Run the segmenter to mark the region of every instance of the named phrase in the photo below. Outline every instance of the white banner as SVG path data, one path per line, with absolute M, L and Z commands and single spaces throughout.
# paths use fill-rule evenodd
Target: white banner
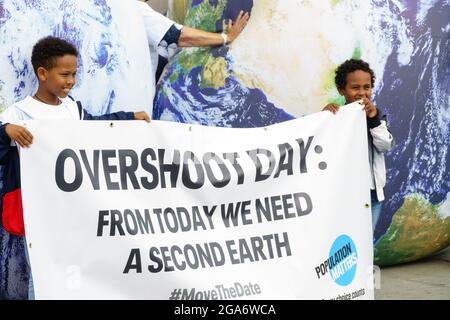
M 267 128 L 244 129 L 215 128 L 154 121 L 149 124 L 141 121 L 106 122 L 72 121 L 34 121 L 26 124 L 35 137 L 32 147 L 21 151 L 22 191 L 27 238 L 37 299 L 290 299 L 373 299 L 372 242 L 366 116 L 359 105 L 344 107 L 337 115 L 321 112 Z

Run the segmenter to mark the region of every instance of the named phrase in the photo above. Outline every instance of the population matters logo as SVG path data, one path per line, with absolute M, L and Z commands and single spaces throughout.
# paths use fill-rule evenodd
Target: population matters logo
M 346 286 L 353 282 L 356 272 L 358 257 L 356 247 L 352 239 L 346 235 L 340 235 L 334 242 L 330 250 L 328 257 L 325 261 L 315 268 L 316 274 L 319 279 L 329 273 L 333 281 L 340 286 Z

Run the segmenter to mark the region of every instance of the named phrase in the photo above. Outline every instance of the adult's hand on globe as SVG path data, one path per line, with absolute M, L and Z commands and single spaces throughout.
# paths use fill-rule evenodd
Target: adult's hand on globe
M 5 131 L 9 137 L 17 143 L 18 143 L 20 147 L 29 147 L 32 143 L 33 137 L 31 133 L 24 127 L 18 125 L 10 124 L 6 124 Z
M 146 122 L 150 122 L 150 120 L 151 120 L 149 116 L 146 112 L 142 111 L 140 112 L 135 112 L 134 114 L 135 120 L 145 120 Z
M 336 114 L 339 110 L 340 106 L 336 104 L 332 103 L 327 105 L 321 110 L 324 111 L 329 111 L 333 113 L 334 114 Z
M 241 10 L 239 14 L 234 23 L 230 19 L 228 23 L 228 33 L 227 31 L 228 44 L 232 43 L 240 34 L 247 24 L 247 23 L 249 19 L 249 14 L 250 13 L 246 12 L 245 13 Z

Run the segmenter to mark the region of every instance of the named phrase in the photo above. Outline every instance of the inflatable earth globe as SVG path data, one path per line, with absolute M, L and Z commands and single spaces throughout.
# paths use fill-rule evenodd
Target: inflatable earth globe
M 450 81 L 450 0 L 416 1 L 298 0 L 169 0 L 169 16 L 183 24 L 214 32 L 222 32 L 226 19 L 235 19 L 240 10 L 251 12 L 251 20 L 241 36 L 230 46 L 207 49 L 184 49 L 177 52 L 163 74 L 155 99 L 154 118 L 166 120 L 229 127 L 258 127 L 289 120 L 302 115 L 320 111 L 327 102 L 342 102 L 333 84 L 334 68 L 349 57 L 360 57 L 369 62 L 377 76 L 374 97 L 376 105 L 387 114 L 396 143 L 395 148 L 386 156 L 388 169 L 387 199 L 376 233 L 375 262 L 381 266 L 411 261 L 436 253 L 450 245 L 449 163 Z M 0 110 L 36 91 L 36 80 L 29 60 L 32 46 L 38 39 L 49 34 L 64 38 L 75 44 L 80 51 L 78 77 L 78 85 L 72 92 L 92 114 L 97 114 L 129 108 L 150 108 L 152 75 L 150 71 L 150 60 L 143 27 L 133 0 L 0 0 Z M 0 299 L 26 299 L 29 274 L 25 260 L 22 239 L 8 234 L 0 227 Z
M 228 127 L 256 127 L 269 125 L 321 110 L 329 102 L 343 102 L 334 85 L 334 70 L 341 62 L 353 57 L 368 61 L 376 75 L 374 103 L 387 114 L 389 125 L 396 142 L 395 147 L 386 155 L 387 173 L 386 199 L 380 220 L 375 231 L 375 264 L 386 265 L 408 262 L 435 254 L 450 245 L 450 173 L 449 169 L 450 111 L 450 0 L 428 1 L 282 0 L 174 0 L 169 2 L 169 16 L 181 24 L 213 32 L 220 32 L 226 27 L 225 20 L 236 18 L 240 10 L 252 12 L 248 26 L 232 45 L 213 48 L 191 48 L 178 50 L 167 66 L 158 84 L 153 115 L 154 119 Z

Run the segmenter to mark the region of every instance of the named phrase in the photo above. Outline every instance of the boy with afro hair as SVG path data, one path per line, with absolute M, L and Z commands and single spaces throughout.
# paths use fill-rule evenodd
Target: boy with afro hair
M 369 158 L 371 173 L 371 193 L 372 227 L 374 232 L 380 216 L 384 194 L 383 188 L 386 182 L 386 172 L 384 154 L 390 150 L 394 144 L 393 136 L 388 129 L 386 115 L 382 113 L 380 109 L 376 108 L 371 99 L 373 89 L 375 80 L 375 75 L 368 63 L 362 60 L 354 59 L 349 59 L 336 68 L 335 83 L 338 91 L 345 99 L 346 105 L 358 101 L 359 101 L 365 111 L 367 120 L 367 128 L 369 152 Z M 336 104 L 329 104 L 322 110 L 327 110 L 336 115 L 340 107 Z

